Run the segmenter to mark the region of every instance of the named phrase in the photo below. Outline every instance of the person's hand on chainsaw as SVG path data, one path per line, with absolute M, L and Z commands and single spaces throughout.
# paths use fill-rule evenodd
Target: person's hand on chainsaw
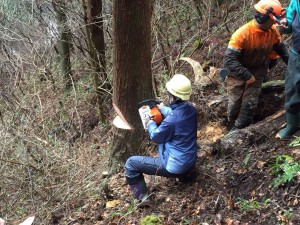
M 256 80 L 254 76 L 252 74 L 250 78 L 251 79 L 246 80 L 246 88 L 250 87 L 252 84 L 253 86 L 253 84 Z
M 157 104 L 158 109 L 160 110 L 165 106 L 163 102 L 160 102 L 160 104 Z
M 156 107 L 151 108 L 150 111 L 150 116 L 151 120 L 153 120 L 156 124 L 160 124 L 162 122 L 163 116 L 162 118 L 162 114 L 159 109 L 159 108 L 155 106 Z
M 167 105 L 166 107 L 162 101 L 161 103 L 156 106 L 159 108 L 159 109 L 161 113 L 164 117 L 165 119 L 172 111 L 173 110 L 169 107 Z

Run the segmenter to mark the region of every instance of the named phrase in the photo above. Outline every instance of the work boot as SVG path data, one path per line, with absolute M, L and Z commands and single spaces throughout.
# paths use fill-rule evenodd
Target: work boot
M 239 128 L 235 126 L 234 126 L 230 129 L 229 133 L 232 133 L 238 130 Z
M 130 189 L 132 192 L 135 198 L 143 202 L 144 201 L 147 199 L 148 195 L 148 189 L 144 180 L 143 180 L 136 184 L 133 184 L 129 185 Z
M 300 130 L 299 123 L 300 123 L 299 118 L 299 114 L 297 113 L 293 114 L 288 112 L 286 112 L 286 127 L 278 132 L 275 137 L 281 139 L 288 139 L 299 130 Z
M 224 137 L 226 139 L 232 136 L 232 134 L 234 134 L 238 129 L 239 131 L 239 128 L 235 126 L 234 125 Z

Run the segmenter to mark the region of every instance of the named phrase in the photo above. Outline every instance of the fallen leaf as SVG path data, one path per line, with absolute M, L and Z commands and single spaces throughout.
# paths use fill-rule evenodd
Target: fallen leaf
M 235 205 L 233 199 L 230 198 L 227 203 L 229 209 L 234 209 L 235 207 Z
M 295 206 L 298 205 L 299 202 L 298 201 L 297 197 L 296 197 L 293 202 L 294 207 Z
M 257 164 L 257 168 L 261 169 L 265 166 L 266 162 L 262 161 L 258 161 Z
M 222 167 L 215 170 L 217 171 L 215 172 L 219 173 L 224 171 L 225 170 L 225 166 Z
M 225 221 L 226 225 L 233 225 L 233 220 L 230 218 L 226 218 Z
M 296 158 L 300 158 L 300 149 L 296 149 L 292 151 L 293 156 Z
M 119 204 L 120 204 L 120 200 L 114 200 L 106 202 L 106 208 L 112 208 Z

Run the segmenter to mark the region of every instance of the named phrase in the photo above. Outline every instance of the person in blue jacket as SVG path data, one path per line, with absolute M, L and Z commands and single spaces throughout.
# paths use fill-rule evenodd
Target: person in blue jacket
M 280 130 L 276 135 L 277 138 L 284 139 L 290 138 L 294 134 L 300 129 L 300 0 L 291 0 L 286 13 L 286 18 L 281 20 L 281 25 L 278 26 L 278 29 L 283 33 L 292 33 L 291 46 L 289 55 L 289 59 L 287 68 L 287 72 L 285 78 L 285 94 L 286 122 L 286 127 Z
M 183 178 L 195 167 L 197 156 L 197 114 L 196 110 L 188 100 L 189 100 L 191 93 L 191 83 L 188 78 L 181 74 L 176 74 L 170 81 L 166 83 L 166 89 L 168 90 L 170 107 L 159 105 L 160 110 L 164 117 L 164 120 L 158 125 L 154 120 L 150 120 L 147 126 L 147 129 L 151 140 L 159 144 L 158 147 L 159 157 L 143 156 L 132 156 L 126 160 L 125 171 L 126 180 L 135 198 L 144 201 L 148 196 L 148 189 L 145 182 L 143 174 L 154 175 L 168 177 Z

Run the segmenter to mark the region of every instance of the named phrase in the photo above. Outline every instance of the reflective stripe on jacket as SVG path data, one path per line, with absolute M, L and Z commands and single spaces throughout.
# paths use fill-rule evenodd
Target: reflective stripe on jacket
M 267 31 L 262 30 L 256 26 L 254 20 L 252 20 L 235 31 L 231 38 L 229 42 L 228 47 L 225 53 L 224 61 L 225 67 L 229 69 L 234 75 L 244 80 L 250 79 L 251 75 L 248 68 L 254 67 L 252 68 L 264 66 L 270 58 L 274 58 L 274 54 L 273 50 L 282 57 L 287 64 L 288 58 L 288 53 L 285 46 L 281 41 L 281 37 L 279 32 L 274 25 Z
M 197 113 L 195 108 L 188 102 L 184 101 L 176 104 L 171 104 L 172 111 L 168 110 L 161 110 L 169 112 L 166 116 L 159 127 L 155 122 L 150 122 L 148 126 L 148 130 L 151 140 L 159 144 L 158 151 L 159 149 L 159 156 L 162 162 L 165 167 L 169 172 L 177 174 L 181 174 L 186 172 L 192 169 L 195 165 L 197 157 Z

